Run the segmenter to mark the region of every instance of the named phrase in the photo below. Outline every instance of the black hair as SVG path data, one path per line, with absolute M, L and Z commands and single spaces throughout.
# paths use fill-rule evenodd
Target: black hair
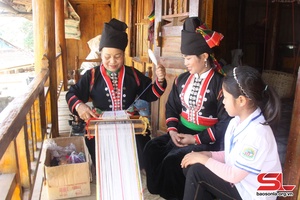
M 213 70 L 215 67 L 212 57 L 211 58 L 210 54 L 208 54 L 207 63 L 208 61 L 209 67 L 210 65 Z M 202 54 L 198 55 L 195 56 L 198 57 L 200 59 Z
M 253 104 L 261 109 L 266 120 L 265 124 L 274 125 L 279 120 L 281 107 L 280 99 L 278 95 L 273 88 L 265 84 L 263 80 L 259 71 L 252 67 L 248 66 L 240 66 L 234 68 L 227 73 L 223 80 L 223 86 L 226 91 L 231 94 L 234 98 L 238 98 L 241 95 L 245 96 L 252 100 Z

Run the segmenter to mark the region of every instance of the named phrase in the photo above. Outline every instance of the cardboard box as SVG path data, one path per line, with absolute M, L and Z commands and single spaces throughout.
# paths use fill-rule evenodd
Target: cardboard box
M 58 146 L 64 147 L 69 146 L 72 142 L 75 146 L 77 152 L 84 152 L 87 161 L 82 163 L 68 164 L 57 166 L 49 166 L 52 158 L 51 154 L 51 150 L 47 149 L 46 152 L 46 156 L 44 165 L 45 169 L 45 181 L 49 199 L 61 199 L 70 198 L 74 197 L 87 196 L 91 194 L 90 184 L 91 180 L 90 165 L 90 156 L 87 147 L 86 148 L 84 137 L 78 136 L 73 137 L 62 137 L 53 139 Z

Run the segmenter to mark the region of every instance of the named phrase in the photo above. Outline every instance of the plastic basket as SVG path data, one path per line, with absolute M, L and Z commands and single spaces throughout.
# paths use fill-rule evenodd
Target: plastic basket
M 293 97 L 294 93 L 295 85 L 295 78 L 293 74 L 289 73 L 272 70 L 264 70 L 262 73 L 262 78 L 266 84 L 273 87 L 278 94 L 280 98 L 289 98 Z

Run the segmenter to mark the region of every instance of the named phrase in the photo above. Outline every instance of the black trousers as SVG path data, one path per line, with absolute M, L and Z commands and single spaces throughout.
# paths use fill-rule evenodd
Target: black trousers
M 185 174 L 186 178 L 184 194 L 184 200 L 204 200 L 216 199 L 216 198 L 224 200 L 235 200 L 233 199 L 242 200 L 235 186 L 229 182 L 225 181 L 216 175 L 203 165 L 201 164 L 195 164 L 183 169 L 183 173 Z
M 145 135 L 136 135 L 135 138 L 136 136 L 137 153 L 138 153 L 139 165 L 140 169 L 144 169 L 145 168 L 144 159 L 142 153 L 145 146 L 147 142 L 151 139 L 150 136 L 150 132 L 146 132 L 148 133 L 144 136 Z M 86 136 L 85 139 L 86 145 L 88 149 L 91 156 L 92 161 L 94 166 L 95 166 L 96 161 L 95 160 L 95 154 L 96 156 L 95 147 L 95 138 L 88 139 Z
M 166 199 L 175 199 L 182 200 L 184 191 L 185 179 L 182 169 L 180 164 L 184 156 L 192 151 L 198 152 L 199 151 L 207 151 L 220 150 L 220 143 L 210 144 L 190 145 L 183 147 L 178 147 L 173 143 L 171 138 L 168 134 L 164 134 L 149 141 L 146 145 L 143 153 L 144 157 L 146 174 L 147 180 L 147 185 L 148 191 L 152 194 L 158 194 L 162 197 Z M 187 131 L 179 131 L 182 132 L 189 132 Z

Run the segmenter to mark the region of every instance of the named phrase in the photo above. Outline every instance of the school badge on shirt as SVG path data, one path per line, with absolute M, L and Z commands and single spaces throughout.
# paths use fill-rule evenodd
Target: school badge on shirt
M 247 160 L 251 160 L 250 161 L 254 160 L 255 157 L 257 152 L 257 149 L 251 146 L 247 145 L 246 144 L 240 154 L 240 155 Z

